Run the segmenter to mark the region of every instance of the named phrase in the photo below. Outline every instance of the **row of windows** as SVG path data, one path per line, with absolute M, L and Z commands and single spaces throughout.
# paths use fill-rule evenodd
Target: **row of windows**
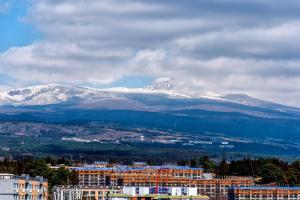
M 14 186 L 15 189 L 31 189 L 35 190 L 40 189 L 40 190 L 44 188 L 43 185 L 35 185 L 27 184 L 29 185 L 19 184 L 15 183 Z
M 14 200 L 47 200 L 47 199 L 46 197 L 41 195 L 37 196 L 25 195 L 14 195 Z
M 291 198 L 296 198 L 300 197 L 300 195 L 295 194 L 285 195 L 274 195 L 268 194 L 270 195 L 258 194 L 253 194 L 251 195 L 247 194 L 243 195 L 245 194 L 241 194 L 239 195 L 235 195 L 236 198 L 241 197 L 250 198 L 250 197 L 254 198 L 258 198 L 263 197 L 261 198 L 276 197 Z

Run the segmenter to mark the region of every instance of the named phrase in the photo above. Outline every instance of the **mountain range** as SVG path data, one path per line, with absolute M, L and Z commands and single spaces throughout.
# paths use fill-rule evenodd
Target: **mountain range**
M 252 112 L 254 113 L 248 112 L 252 109 L 244 110 L 236 107 L 242 106 L 253 107 L 253 111 L 258 110 L 255 108 L 267 109 L 280 112 L 284 115 L 290 112 L 295 114 L 300 113 L 300 109 L 294 107 L 286 106 L 253 98 L 244 94 L 229 94 L 224 96 L 208 93 L 213 95 L 197 95 L 188 93 L 186 94 L 176 91 L 171 79 L 165 78 L 156 80 L 152 85 L 142 88 L 118 88 L 98 89 L 80 86 L 54 84 L 42 85 L 10 90 L 11 91 L 0 92 L 0 106 L 11 105 L 16 107 L 25 106 L 35 106 L 60 104 L 71 105 L 75 105 L 85 107 L 89 105 L 90 107 L 101 108 L 118 109 L 121 107 L 125 109 L 141 110 L 158 111 L 168 109 L 177 109 L 195 108 L 214 111 L 233 112 L 239 112 L 251 114 L 264 115 L 264 113 Z M 170 104 L 166 101 L 170 101 L 178 102 L 178 105 Z
M 163 78 L 157 80 L 150 86 L 143 88 L 119 88 L 97 89 L 88 87 L 68 85 L 52 84 L 35 86 L 7 91 L 0 93 L 0 120 L 18 122 L 22 121 L 38 123 L 70 123 L 86 121 L 90 122 L 103 121 L 116 124 L 120 127 L 128 129 L 160 130 L 176 134 L 191 135 L 217 141 L 232 141 L 235 146 L 242 144 L 248 144 L 247 153 L 264 153 L 291 155 L 300 153 L 300 109 L 253 98 L 244 94 L 212 95 L 202 95 L 178 92 L 171 79 Z M 274 149 L 270 152 L 269 148 L 265 148 L 267 152 L 251 148 L 250 144 L 266 145 Z M 237 148 L 231 151 L 239 151 Z

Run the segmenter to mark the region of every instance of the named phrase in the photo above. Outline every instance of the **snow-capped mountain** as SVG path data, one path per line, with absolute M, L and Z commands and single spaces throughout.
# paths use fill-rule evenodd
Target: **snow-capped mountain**
M 300 144 L 299 133 L 300 109 L 282 105 L 257 99 L 241 94 L 231 94 L 223 96 L 210 92 L 205 93 L 198 95 L 185 94 L 177 90 L 170 79 L 162 79 L 154 82 L 151 86 L 143 88 L 120 88 L 96 89 L 88 87 L 68 85 L 51 84 L 35 86 L 2 92 L 0 92 L 0 121 L 20 122 L 24 121 L 29 122 L 39 122 L 64 124 L 65 122 L 73 124 L 87 122 L 106 122 L 110 124 L 116 124 L 126 130 L 129 128 L 141 128 L 146 129 L 151 128 L 159 130 L 174 130 L 175 132 L 186 133 L 188 132 L 193 134 L 208 137 L 212 137 L 233 138 L 238 141 L 240 140 L 267 141 L 283 141 Z
M 52 84 L 40 85 L 10 90 L 11 91 L 0 92 L 0 105 L 42 105 L 55 104 L 72 101 L 84 101 L 105 99 L 128 98 L 128 94 L 143 95 L 164 95 L 170 98 L 196 98 L 232 102 L 248 105 L 255 106 L 267 105 L 268 102 L 263 101 L 252 98 L 246 95 L 234 94 L 223 96 L 211 92 L 207 92 L 201 95 L 186 93 L 176 90 L 173 78 L 159 78 L 150 85 L 144 88 L 131 88 L 119 87 L 115 88 L 99 89 L 81 86 L 72 85 Z
M 165 86 L 171 88 L 163 83 L 162 88 L 157 81 L 153 86 L 144 88 L 125 88 L 121 87 L 104 89 L 98 89 L 87 87 L 81 86 L 67 85 L 53 84 L 41 85 L 24 88 L 9 90 L 11 91 L 0 92 L 0 105 L 43 105 L 54 104 L 71 101 L 84 101 L 105 99 L 110 98 L 114 99 L 119 98 L 125 98 L 126 94 L 141 94 L 166 95 L 170 97 L 179 98 L 189 98 L 188 95 L 181 94 L 174 91 L 161 89 Z M 155 89 L 155 87 L 160 87 L 160 89 Z
M 93 91 L 86 88 L 74 86 L 67 85 L 51 84 L 46 85 L 41 85 L 24 88 L 16 89 L 5 92 L 0 93 L 0 100 L 1 104 L 25 105 L 40 105 L 53 104 L 62 102 L 70 100 L 72 98 L 78 97 L 82 98 L 93 93 Z
M 157 80 L 150 86 L 143 88 L 118 88 L 98 89 L 80 86 L 53 84 L 41 85 L 12 90 L 4 92 L 0 92 L 0 105 L 26 106 L 41 105 L 52 105 L 59 104 L 72 105 L 77 107 L 81 107 L 115 109 L 123 109 L 147 111 L 181 110 L 190 109 L 197 109 L 210 111 L 231 112 L 238 112 L 258 116 L 271 116 L 256 109 L 259 108 L 274 110 L 274 111 L 300 113 L 299 109 L 257 99 L 241 94 L 231 94 L 223 96 L 218 96 L 214 93 L 207 93 L 203 95 L 194 95 L 186 94 L 176 91 L 171 78 L 162 78 Z

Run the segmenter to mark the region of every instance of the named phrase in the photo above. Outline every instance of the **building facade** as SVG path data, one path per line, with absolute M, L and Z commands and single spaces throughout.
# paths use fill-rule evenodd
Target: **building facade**
M 11 174 L 0 174 L 0 199 L 3 200 L 47 200 L 48 198 L 48 184 L 47 180 L 42 177 L 36 177 L 34 178 L 27 175 L 18 176 Z
M 300 187 L 269 187 L 257 186 L 254 186 L 250 187 L 231 187 L 229 190 L 228 195 L 228 199 L 231 200 L 300 200 Z
M 74 186 L 55 186 L 53 189 L 52 196 L 52 200 L 107 200 L 109 194 L 120 194 L 122 193 L 121 188 L 98 187 L 94 187 Z
M 78 173 L 80 186 L 89 187 L 149 187 L 152 192 L 150 194 L 160 194 L 160 190 L 167 190 L 167 188 L 174 188 L 179 187 L 184 188 L 195 188 L 197 195 L 209 196 L 211 200 L 218 199 L 227 199 L 228 195 L 228 189 L 233 186 L 250 186 L 254 184 L 254 181 L 252 177 L 238 177 L 216 178 L 212 175 L 204 174 L 202 168 L 192 168 L 184 166 L 141 166 L 136 165 L 135 167 L 123 166 L 107 168 L 91 167 L 86 167 L 74 168 Z
M 209 200 L 208 196 L 201 195 L 197 195 L 197 189 L 195 188 L 183 187 L 162 187 L 159 191 L 158 193 L 150 187 L 134 187 L 130 186 L 132 187 L 123 187 L 122 192 L 122 194 L 109 194 L 107 200 Z
M 208 179 L 198 180 L 196 186 L 198 190 L 198 195 L 205 195 L 209 196 L 211 200 L 219 200 L 226 199 L 228 198 L 228 194 L 229 188 L 233 187 L 234 186 L 242 187 L 246 186 L 250 186 L 254 185 L 254 181 L 253 178 L 249 177 L 226 177 L 228 178 L 216 179 Z
M 209 197 L 205 196 L 179 196 L 161 195 L 149 195 L 133 196 L 127 195 L 121 194 L 123 195 L 109 195 L 108 200 L 209 200 Z
M 78 172 L 79 178 L 79 186 L 103 186 L 101 187 L 109 186 L 141 186 L 139 185 L 148 186 L 154 186 L 157 184 L 161 185 L 168 184 L 168 185 L 185 184 L 184 181 L 193 180 L 198 180 L 203 178 L 203 172 L 202 168 L 194 168 L 178 166 L 153 166 L 139 167 L 117 166 L 118 167 L 109 168 L 85 167 L 77 168 L 73 169 Z
M 185 198 L 192 197 L 190 198 L 198 197 L 202 197 L 199 199 L 208 199 L 208 197 L 204 195 L 197 195 L 197 188 L 173 187 L 160 187 L 157 194 L 154 187 L 126 187 L 128 186 L 118 188 L 100 187 L 95 187 L 73 186 L 57 186 L 53 188 L 53 192 L 52 199 L 55 200 L 106 200 L 111 199 L 108 197 L 113 197 L 118 198 L 127 196 L 128 200 L 134 197 L 138 198 L 143 197 L 155 197 L 159 196 L 172 197 L 172 198 L 177 197 L 187 197 Z

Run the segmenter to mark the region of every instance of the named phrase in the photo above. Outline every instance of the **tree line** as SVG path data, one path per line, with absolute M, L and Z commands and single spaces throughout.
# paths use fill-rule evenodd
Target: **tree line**
M 49 191 L 51 191 L 52 187 L 56 185 L 67 185 L 65 184 L 76 185 L 78 182 L 78 177 L 76 172 L 68 170 L 63 167 L 57 169 L 53 169 L 48 166 L 50 165 L 63 164 L 70 165 L 69 161 L 63 158 L 53 159 L 49 157 L 41 159 L 36 159 L 29 157 L 31 158 L 26 158 L 17 160 L 13 160 L 9 158 L 4 158 L 0 163 L 0 173 L 9 173 L 17 175 L 28 174 L 33 177 L 38 176 L 42 176 L 48 180 L 49 187 Z
M 277 158 L 267 158 L 251 159 L 247 157 L 240 160 L 228 160 L 224 159 L 220 162 L 213 161 L 209 156 L 202 156 L 197 159 L 181 160 L 176 163 L 179 165 L 187 165 L 193 167 L 202 167 L 206 173 L 214 173 L 218 176 L 222 177 L 227 176 L 252 176 L 261 178 L 259 184 L 264 184 L 275 183 L 281 185 L 300 186 L 300 160 L 292 162 L 283 161 Z M 53 169 L 48 166 L 57 164 L 72 165 L 70 160 L 63 158 L 54 159 L 50 157 L 40 159 L 28 158 L 14 160 L 6 158 L 0 162 L 0 173 L 10 173 L 18 175 L 24 174 L 28 174 L 31 176 L 42 176 L 48 180 L 49 184 L 49 190 L 56 185 L 68 185 L 66 184 L 74 185 L 78 184 L 78 177 L 76 173 L 62 167 L 58 169 Z M 148 164 L 153 165 L 157 165 L 162 163 L 155 163 L 148 160 Z M 111 160 L 110 162 L 115 162 Z
M 252 176 L 256 178 L 260 178 L 258 184 L 267 184 L 274 183 L 280 185 L 296 186 L 300 186 L 300 160 L 295 161 L 291 162 L 284 161 L 277 158 L 267 158 L 251 159 L 247 157 L 243 159 L 239 160 L 226 160 L 225 158 L 220 162 L 217 163 L 212 161 L 208 156 L 203 156 L 198 159 L 194 159 L 182 161 L 177 162 L 180 165 L 189 165 L 192 167 L 203 167 L 205 172 L 212 172 L 219 176 Z

